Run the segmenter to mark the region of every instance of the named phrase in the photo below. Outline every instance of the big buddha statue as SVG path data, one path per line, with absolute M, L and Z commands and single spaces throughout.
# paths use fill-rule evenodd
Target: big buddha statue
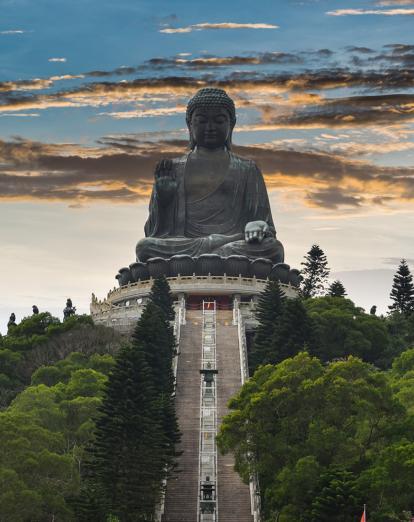
M 139 241 L 136 248 L 137 261 L 145 262 L 152 257 L 170 258 L 175 255 L 185 254 L 195 257 L 211 253 L 226 257 L 233 255 L 243 255 L 251 259 L 266 258 L 275 263 L 284 263 L 284 250 L 281 242 L 277 240 L 266 188 L 261 172 L 253 161 L 235 155 L 232 151 L 232 134 L 236 121 L 235 104 L 225 91 L 217 88 L 203 88 L 187 103 L 186 120 L 190 136 L 190 150 L 183 157 L 160 161 L 155 170 L 155 179 L 149 207 L 149 217 L 145 226 L 145 238 Z

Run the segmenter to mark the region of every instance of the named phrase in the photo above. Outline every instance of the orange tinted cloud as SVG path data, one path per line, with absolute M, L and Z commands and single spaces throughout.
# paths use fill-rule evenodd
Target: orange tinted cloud
M 0 198 L 4 200 L 23 199 L 50 201 L 84 202 L 103 201 L 115 203 L 129 203 L 147 198 L 151 191 L 155 166 L 158 160 L 180 156 L 185 150 L 187 142 L 182 140 L 144 141 L 128 135 L 103 138 L 99 147 L 85 147 L 75 144 L 45 144 L 23 140 L 0 142 L 0 161 L 2 168 L 0 175 Z M 234 148 L 235 152 L 256 161 L 263 171 L 269 190 L 289 191 L 294 189 L 306 204 L 329 209 L 341 207 L 359 207 L 368 208 L 374 204 L 395 203 L 414 200 L 414 169 L 379 166 L 367 161 L 352 161 L 334 154 L 273 148 L 269 146 L 252 145 Z

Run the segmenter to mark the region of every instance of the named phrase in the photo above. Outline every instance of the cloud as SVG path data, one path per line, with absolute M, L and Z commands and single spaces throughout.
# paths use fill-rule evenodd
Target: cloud
M 403 54 L 405 53 L 414 51 L 414 45 L 402 44 L 399 43 L 395 44 L 388 44 L 384 45 L 384 48 L 388 48 L 392 50 L 394 54 Z
M 159 108 L 149 109 L 138 109 L 130 111 L 104 112 L 98 113 L 98 115 L 103 116 L 108 116 L 117 119 L 147 118 L 148 117 L 170 116 L 178 114 L 185 114 L 186 106 L 176 106 L 174 107 Z
M 321 49 L 293 53 L 277 51 L 271 51 L 246 55 L 222 56 L 205 56 L 190 58 L 183 56 L 153 58 L 138 66 L 123 66 L 110 70 L 93 70 L 78 74 L 56 75 L 45 78 L 36 78 L 28 80 L 15 80 L 0 82 L 0 92 L 48 90 L 57 82 L 85 79 L 85 87 L 79 86 L 71 91 L 89 90 L 91 96 L 99 89 L 114 89 L 113 85 L 119 84 L 119 91 L 126 91 L 122 83 L 136 86 L 145 81 L 150 85 L 158 82 L 193 83 L 196 87 L 198 82 L 205 84 L 211 82 L 226 84 L 226 76 L 213 78 L 207 74 L 214 68 L 226 70 L 228 85 L 241 81 L 272 84 L 279 89 L 284 83 L 285 89 L 311 89 L 360 86 L 384 88 L 388 87 L 399 87 L 411 85 L 414 74 L 413 70 L 401 71 L 401 65 L 409 65 L 414 56 L 409 53 L 409 46 L 401 44 L 392 44 L 387 52 L 376 56 L 365 58 L 369 48 L 348 48 L 360 55 L 351 57 L 355 64 L 371 66 L 381 59 L 395 64 L 395 69 L 379 71 L 350 70 L 346 68 L 328 68 L 325 64 L 324 69 L 316 69 L 314 63 L 331 58 L 334 53 L 329 49 Z M 190 69 L 195 72 L 192 76 L 176 78 L 171 74 L 167 78 L 151 77 L 147 72 L 151 70 L 166 69 L 173 70 Z M 303 72 L 289 72 L 271 73 L 267 70 L 260 70 L 260 66 L 295 65 L 301 66 L 307 63 L 313 68 Z M 141 76 L 135 80 L 112 82 L 89 82 L 89 79 L 108 78 L 119 76 L 130 76 L 135 74 Z M 248 66 L 258 67 L 253 71 L 231 71 L 231 67 Z M 65 91 L 58 91 L 53 95 L 55 99 L 66 97 Z M 195 74 L 203 72 L 208 73 L 201 76 Z M 19 97 L 13 97 L 17 101 Z M 8 99 L 3 97 L 3 101 Z
M 376 52 L 372 49 L 367 47 L 349 46 L 345 49 L 350 52 L 354 52 L 364 54 L 371 54 Z
M 27 33 L 27 31 L 19 29 L 16 29 L 12 30 L 6 30 L 0 31 L 0 35 L 14 35 Z
M 395 141 L 371 143 L 351 142 L 346 142 L 338 143 L 340 142 L 329 143 L 325 148 L 325 150 L 338 155 L 345 155 L 349 157 L 353 157 L 373 154 L 378 155 L 414 150 L 414 142 L 410 141 L 406 141 L 404 142 L 399 139 Z M 327 135 L 321 134 L 324 138 Z M 398 137 L 397 132 L 396 135 Z
M 361 206 L 363 199 L 361 196 L 355 196 L 347 194 L 345 191 L 337 188 L 330 188 L 310 192 L 306 197 L 311 206 L 320 207 L 327 209 L 336 209 L 341 206 L 346 206 L 357 207 Z
M 376 2 L 377 5 L 381 6 L 385 6 L 404 5 L 414 5 L 414 0 L 380 0 Z
M 380 90 L 384 89 L 412 87 L 414 76 L 414 69 L 402 70 L 398 68 L 381 71 L 355 71 L 334 68 L 301 73 L 290 73 L 270 74 L 254 72 L 233 72 L 218 80 L 208 76 L 175 76 L 155 77 L 115 82 L 93 82 L 70 89 L 64 89 L 49 93 L 9 93 L 11 86 L 7 81 L 0 85 L 0 108 L 0 112 L 12 112 L 63 107 L 100 107 L 115 103 L 150 103 L 164 101 L 181 103 L 201 87 L 214 85 L 226 89 L 236 100 L 239 106 L 266 109 L 266 102 L 269 113 L 275 117 L 276 100 L 283 104 L 280 95 L 290 93 L 304 93 L 306 104 L 320 106 L 321 95 L 316 95 L 305 91 L 360 87 Z M 308 108 L 303 109 L 299 104 L 302 98 L 286 100 L 284 105 L 298 105 L 296 113 L 301 112 L 301 121 L 311 123 L 312 118 L 317 123 L 321 118 L 329 124 L 330 117 L 334 125 L 346 122 L 347 111 L 340 108 L 340 103 L 350 111 L 352 106 L 359 107 L 361 117 L 363 102 L 356 97 L 340 100 L 324 100 L 325 114 L 311 114 Z M 383 99 L 383 104 L 389 104 L 389 115 L 394 120 L 408 115 L 410 99 L 405 103 L 400 94 Z M 366 98 L 372 102 L 371 112 L 379 113 L 380 109 L 375 106 L 381 99 Z M 292 118 L 282 114 L 278 119 L 285 127 Z M 48 84 L 50 79 L 43 84 L 41 80 L 34 80 L 34 90 Z M 401 105 L 392 115 L 392 100 Z M 20 82 L 18 85 L 20 90 L 29 89 L 30 85 Z
M 63 62 L 63 63 L 67 61 L 68 60 L 64 57 L 53 57 L 48 59 L 49 62 Z
M 164 28 L 159 30 L 159 32 L 167 34 L 186 33 L 190 33 L 194 31 L 211 30 L 245 29 L 277 29 L 280 27 L 272 24 L 262 23 L 241 23 L 226 22 L 222 23 L 202 23 L 194 24 L 184 27 L 174 28 L 170 27 Z
M 38 113 L 0 113 L 0 117 L 16 117 L 25 118 L 38 117 L 41 115 Z
M 73 144 L 47 144 L 20 139 L 8 142 L 0 141 L 0 200 L 21 200 L 67 201 L 72 204 L 97 201 L 104 201 L 128 203 L 148 197 L 152 186 L 153 171 L 157 160 L 181 153 L 185 143 L 173 144 L 164 143 L 161 147 L 149 142 L 135 142 L 127 153 L 121 146 L 107 144 L 103 147 L 87 148 Z
M 388 94 L 384 95 L 359 96 L 331 99 L 320 98 L 313 104 L 297 106 L 283 112 L 276 103 L 272 105 L 265 105 L 260 108 L 262 112 L 262 123 L 282 128 L 302 128 L 306 127 L 313 128 L 341 128 L 374 125 L 393 124 L 414 121 L 414 94 Z
M 147 199 L 152 188 L 154 168 L 158 160 L 180 156 L 186 150 L 187 140 L 169 140 L 147 141 L 133 135 L 105 136 L 96 147 L 86 147 L 75 144 L 48 144 L 21 139 L 0 142 L 0 200 L 24 200 L 65 201 L 72 205 L 84 204 L 102 201 L 113 203 L 131 203 Z M 269 190 L 295 191 L 307 205 L 327 209 L 360 207 L 366 211 L 374 205 L 391 205 L 414 200 L 414 169 L 378 166 L 371 162 L 351 160 L 334 154 L 273 147 L 269 145 L 234 146 L 235 153 L 255 160 L 262 169 Z
M 412 69 L 414 65 L 414 46 L 406 44 L 388 44 L 383 46 L 383 51 L 376 53 L 371 49 L 369 53 L 356 50 L 364 48 L 347 48 L 348 51 L 355 53 L 351 58 L 352 65 L 361 69 L 365 67 L 380 69 L 385 69 L 385 63 L 392 64 L 393 69 L 401 66 Z M 402 75 L 405 71 L 401 71 Z
M 405 15 L 414 16 L 414 9 L 397 9 L 380 10 L 374 9 L 339 9 L 332 11 L 325 12 L 327 15 L 334 16 L 346 16 L 353 15 L 351 16 L 368 15 L 372 15 L 395 16 Z
M 59 76 L 52 76 L 48 78 L 38 78 L 27 80 L 22 80 L 8 81 L 0 82 L 0 93 L 5 92 L 19 91 L 23 91 L 44 90 L 50 88 L 55 82 L 59 81 L 81 79 L 85 77 L 84 75 L 61 75 Z
M 224 67 L 244 65 L 257 65 L 280 64 L 300 64 L 304 63 L 304 58 L 296 54 L 280 52 L 274 51 L 275 52 L 256 53 L 258 54 L 247 56 L 229 56 L 225 57 L 211 56 L 207 56 L 190 59 L 180 57 L 170 58 L 152 58 L 146 62 L 147 66 L 157 68 L 185 67 L 189 68 L 200 69 L 215 67 Z M 329 56 L 329 54 L 323 54 L 321 49 L 318 56 Z

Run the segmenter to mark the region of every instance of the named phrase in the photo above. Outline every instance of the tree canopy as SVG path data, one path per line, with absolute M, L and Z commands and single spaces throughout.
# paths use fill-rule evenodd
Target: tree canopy
M 88 458 L 83 466 L 81 491 L 75 503 L 78 520 L 88 522 L 105 520 L 110 516 L 116 517 L 125 522 L 152 520 L 157 505 L 161 497 L 164 478 L 170 476 L 175 467 L 175 446 L 180 439 L 173 397 L 174 384 L 172 370 L 172 362 L 175 349 L 175 341 L 169 321 L 173 316 L 168 287 L 160 279 L 153 289 L 152 296 L 138 321 L 130 344 L 123 347 L 115 359 L 115 365 L 107 383 L 103 400 L 96 423 L 95 436 L 88 450 Z
M 414 499 L 410 465 L 413 448 L 412 416 L 407 411 L 386 375 L 358 358 L 351 357 L 346 360 L 323 365 L 317 358 L 301 353 L 274 366 L 270 365 L 260 367 L 230 403 L 230 412 L 223 421 L 218 440 L 222 450 L 235 452 L 236 467 L 246 481 L 251 473 L 258 473 L 264 502 L 264 520 L 273 520 L 278 516 L 280 522 L 304 522 L 357 519 L 364 501 L 368 503 L 372 522 L 398 520 L 413 505 Z M 395 363 L 396 371 L 402 363 Z
M 110 355 L 94 355 L 87 357 L 80 353 L 73 353 L 66 360 L 62 360 L 58 366 L 44 367 L 33 376 L 33 384 L 18 395 L 7 409 L 0 413 L 0 481 L 2 485 L 0 489 L 0 520 L 21 522 L 54 520 L 73 521 L 74 515 L 68 499 L 78 491 L 80 478 L 79 469 L 84 457 L 84 449 L 91 437 L 94 418 L 102 398 L 103 388 L 114 362 Z

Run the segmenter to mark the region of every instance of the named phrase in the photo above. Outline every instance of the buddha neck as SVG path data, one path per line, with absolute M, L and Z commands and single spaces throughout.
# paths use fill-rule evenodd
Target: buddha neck
M 198 159 L 205 159 L 218 160 L 223 159 L 228 157 L 228 151 L 226 147 L 214 149 L 209 149 L 197 146 L 191 153 L 191 157 Z

